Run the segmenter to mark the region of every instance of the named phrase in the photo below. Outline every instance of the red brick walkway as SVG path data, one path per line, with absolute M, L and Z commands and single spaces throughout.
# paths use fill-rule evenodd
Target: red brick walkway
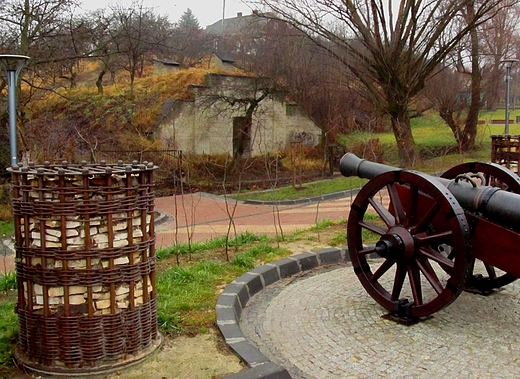
M 156 230 L 156 247 L 163 247 L 171 245 L 175 240 L 176 228 L 177 226 L 177 242 L 187 242 L 189 231 L 193 234 L 192 241 L 203 241 L 213 237 L 225 235 L 229 226 L 230 215 L 233 214 L 233 218 L 238 234 L 247 231 L 259 234 L 276 235 L 276 227 L 278 227 L 277 214 L 279 218 L 283 233 L 291 233 L 295 231 L 308 228 L 325 219 L 335 220 L 346 219 L 349 211 L 350 198 L 329 201 L 317 203 L 308 203 L 297 205 L 286 205 L 282 206 L 264 205 L 237 204 L 232 201 L 227 201 L 221 197 L 216 197 L 204 194 L 190 194 L 182 196 L 158 198 L 155 202 L 156 209 L 177 219 L 158 226 Z
M 160 248 L 172 245 L 175 241 L 182 242 L 188 242 L 188 233 L 193 234 L 192 241 L 196 242 L 207 240 L 211 238 L 226 235 L 229 225 L 230 215 L 232 215 L 237 233 L 248 232 L 273 236 L 280 233 L 280 224 L 284 234 L 308 228 L 323 220 L 328 219 L 336 221 L 347 218 L 350 204 L 350 198 L 297 205 L 274 206 L 270 205 L 251 205 L 227 201 L 223 198 L 204 194 L 188 194 L 188 195 L 157 198 L 155 202 L 155 209 L 168 216 L 168 221 L 156 227 L 156 246 Z M 0 256 L 0 274 L 14 269 L 14 255 Z

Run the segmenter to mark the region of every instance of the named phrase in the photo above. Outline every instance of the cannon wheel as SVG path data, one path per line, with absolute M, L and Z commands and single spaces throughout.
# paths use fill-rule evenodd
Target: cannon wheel
M 472 273 L 474 260 L 470 253 L 470 241 L 469 230 L 464 211 L 448 190 L 437 181 L 429 179 L 423 174 L 407 171 L 395 171 L 382 174 L 374 178 L 362 188 L 351 206 L 347 227 L 349 252 L 354 270 L 365 289 L 379 304 L 395 315 L 413 318 L 428 316 L 453 302 L 464 288 L 466 280 Z M 370 259 L 378 256 L 384 258 L 381 264 L 381 259 Z
M 453 167 L 442 174 L 442 177 L 448 179 L 455 179 L 457 176 L 467 174 L 482 174 L 486 181 L 486 185 L 491 186 L 498 187 L 506 191 L 520 194 L 520 177 L 515 173 L 504 167 L 494 163 L 472 162 L 468 162 Z M 487 277 L 479 277 L 473 276 L 474 279 L 473 284 L 476 288 L 480 288 L 484 293 L 511 283 L 518 278 L 506 273 L 498 274 L 495 267 L 482 262 L 488 275 Z

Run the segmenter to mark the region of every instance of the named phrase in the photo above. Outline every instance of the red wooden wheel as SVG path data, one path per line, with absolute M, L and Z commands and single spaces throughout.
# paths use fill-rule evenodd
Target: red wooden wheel
M 408 302 L 407 316 L 416 317 L 428 316 L 453 302 L 464 288 L 466 280 L 472 271 L 474 261 L 470 253 L 469 228 L 462 208 L 448 190 L 438 182 L 418 173 L 407 171 L 394 171 L 382 174 L 374 178 L 361 189 L 351 207 L 347 227 L 349 252 L 354 270 L 365 289 L 378 303 L 392 313 L 401 313 L 401 304 Z M 377 257 L 384 259 L 371 259 Z
M 520 194 L 520 177 L 509 169 L 494 163 L 472 162 L 468 162 L 453 167 L 442 174 L 442 177 L 448 179 L 455 179 L 457 176 L 467 174 L 481 174 L 485 179 L 485 185 L 497 187 L 510 192 Z M 478 278 L 476 282 L 473 282 L 475 286 L 487 291 L 507 285 L 517 279 L 515 276 L 499 271 L 495 267 L 483 262 L 479 261 L 483 264 L 488 275 Z

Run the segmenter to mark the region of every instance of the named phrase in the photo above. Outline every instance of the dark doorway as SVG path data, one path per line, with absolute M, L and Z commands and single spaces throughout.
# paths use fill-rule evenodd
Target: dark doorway
M 235 158 L 246 157 L 250 157 L 251 153 L 251 119 L 244 117 L 233 117 L 233 155 Z

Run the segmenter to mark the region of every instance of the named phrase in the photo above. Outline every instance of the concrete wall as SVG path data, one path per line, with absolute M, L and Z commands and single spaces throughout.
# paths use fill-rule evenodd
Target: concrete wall
M 205 86 L 191 86 L 195 99 L 191 101 L 176 101 L 158 128 L 157 137 L 161 139 L 165 148 L 173 148 L 197 154 L 210 154 L 233 153 L 233 117 L 243 117 L 245 111 L 244 106 L 238 104 L 230 105 L 225 99 L 252 97 L 256 93 L 257 99 L 260 94 L 255 88 L 259 88 L 256 78 L 209 74 Z M 302 137 L 309 146 L 315 146 L 320 141 L 321 131 L 310 118 L 303 113 L 296 105 L 286 103 L 284 93 L 274 93 L 265 98 L 257 109 L 252 121 L 251 142 L 251 155 L 257 155 L 286 148 L 292 140 Z
M 178 72 L 180 69 L 180 64 L 176 62 L 170 62 L 157 60 L 153 60 L 153 69 L 155 74 L 162 74 L 172 72 Z

